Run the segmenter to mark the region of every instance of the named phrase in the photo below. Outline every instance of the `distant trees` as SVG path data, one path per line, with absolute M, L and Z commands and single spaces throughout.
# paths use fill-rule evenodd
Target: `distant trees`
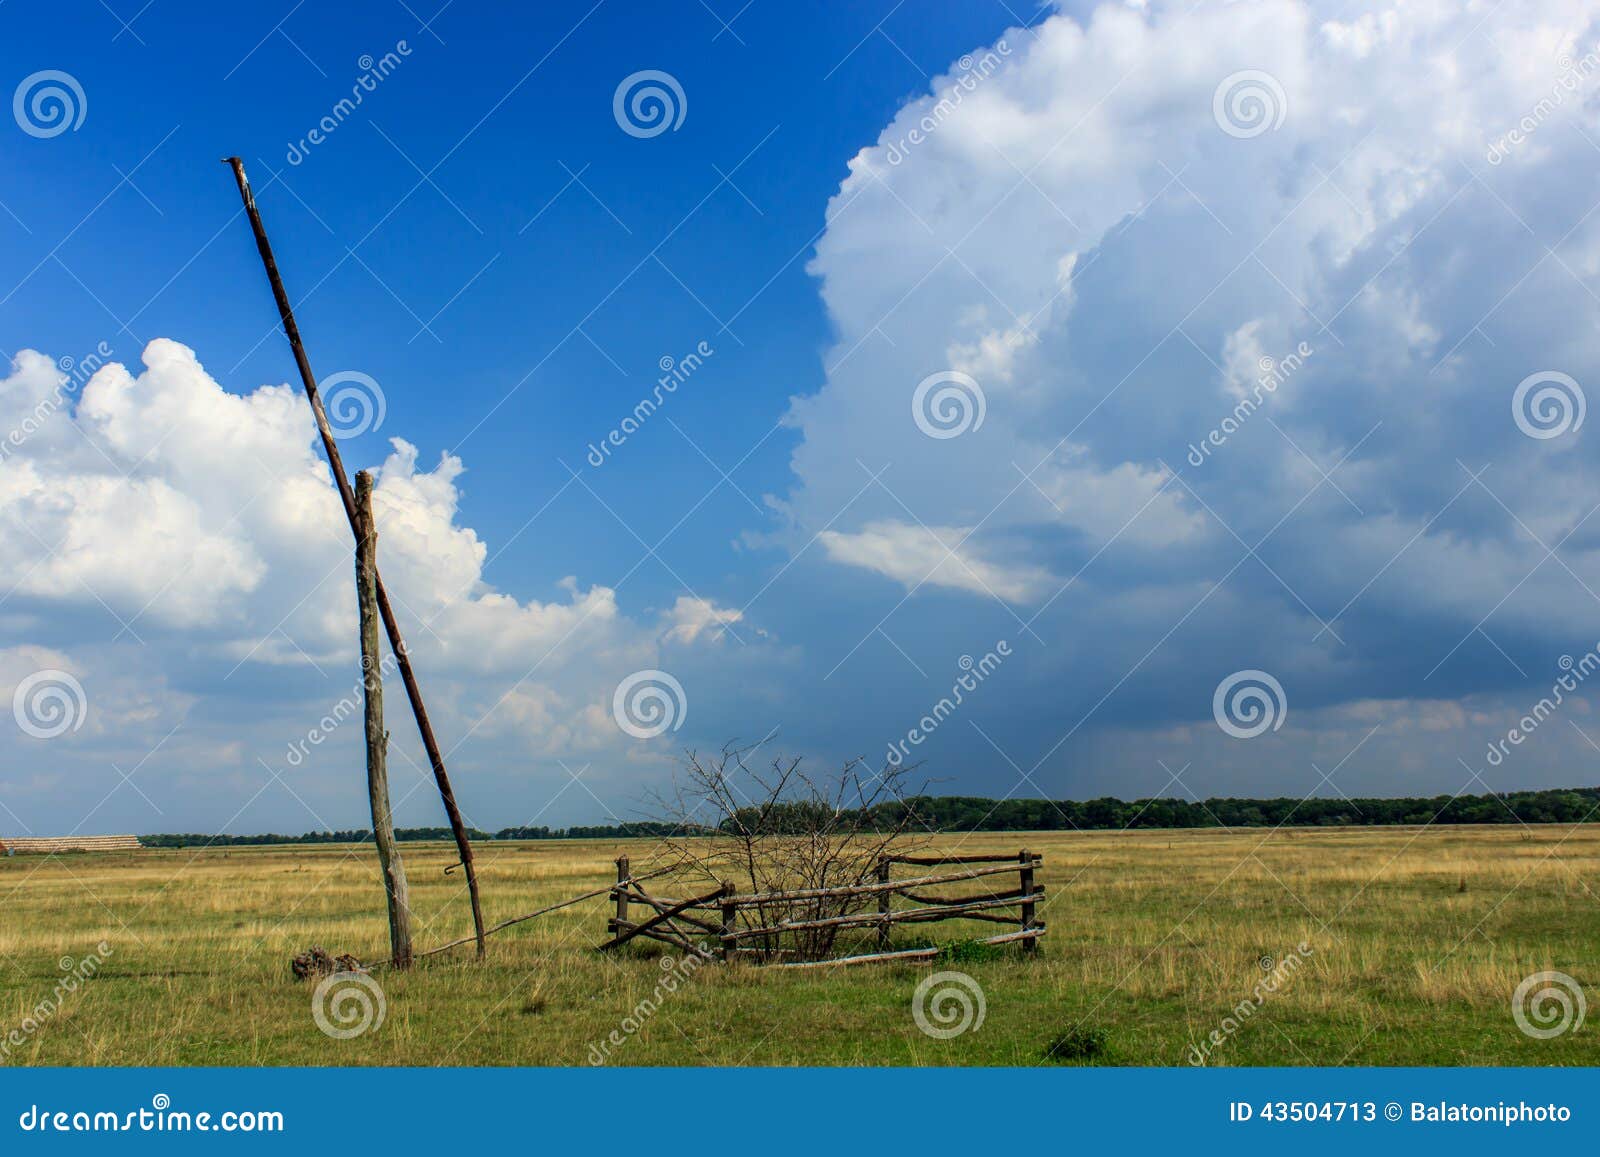
M 936 831 L 1004 831 L 1299 826 L 1384 826 L 1402 824 L 1475 824 L 1572 823 L 1590 820 L 1600 806 L 1600 788 L 1573 788 L 1478 795 L 1387 798 L 1212 798 L 1200 801 L 1167 798 L 1124 801 L 1109 797 L 1084 801 L 1017 799 L 998 801 L 975 797 L 921 797 L 903 801 Z M 888 812 L 882 819 L 891 823 L 896 817 Z
M 861 828 L 881 831 L 914 830 L 940 832 L 1096 830 L 1298 826 L 1354 826 L 1573 823 L 1589 821 L 1600 813 L 1600 786 L 1478 795 L 1387 798 L 1212 798 L 1200 802 L 1168 798 L 1125 801 L 1108 797 L 1079 802 L 954 796 L 919 796 L 880 802 L 863 811 Z M 567 827 L 510 827 L 491 833 L 474 830 L 469 833 L 474 841 L 505 840 L 664 838 L 725 835 L 752 826 L 752 818 L 742 807 L 715 826 L 662 822 Z M 371 832 L 359 829 L 297 835 L 243 835 L 159 834 L 139 837 L 147 847 L 177 847 L 355 843 L 371 841 Z M 766 830 L 790 834 L 807 829 L 804 801 L 797 809 L 772 808 L 761 823 Z M 396 829 L 397 840 L 451 840 L 450 828 Z

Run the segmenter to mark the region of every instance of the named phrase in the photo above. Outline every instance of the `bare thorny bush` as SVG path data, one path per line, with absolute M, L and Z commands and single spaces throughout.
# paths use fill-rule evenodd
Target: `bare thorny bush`
M 888 766 L 873 773 L 858 759 L 823 777 L 804 771 L 801 758 L 776 758 L 758 767 L 746 761 L 753 748 L 729 745 L 713 758 L 689 752 L 670 795 L 653 797 L 660 818 L 680 832 L 664 841 L 667 854 L 679 868 L 671 877 L 695 888 L 731 883 L 741 895 L 851 888 L 877 882 L 880 864 L 890 854 L 908 854 L 927 843 L 911 834 L 924 828 L 909 800 L 922 793 L 907 790 L 910 767 Z M 769 901 L 739 910 L 741 929 L 810 923 L 877 910 L 878 894 L 810 895 Z M 765 958 L 781 955 L 813 960 L 831 956 L 840 933 L 861 930 L 832 924 L 784 929 L 741 941 Z

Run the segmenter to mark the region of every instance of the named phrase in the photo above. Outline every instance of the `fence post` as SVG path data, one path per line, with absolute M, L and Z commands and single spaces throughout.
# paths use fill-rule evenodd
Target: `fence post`
M 629 902 L 627 898 L 625 887 L 630 877 L 630 863 L 628 855 L 621 855 L 616 859 L 617 885 L 615 891 L 616 910 L 612 929 L 614 933 L 624 931 L 623 925 L 627 921 L 629 913 Z
M 723 885 L 721 909 L 721 934 L 720 939 L 723 957 L 726 962 L 734 959 L 736 951 L 736 941 L 732 938 L 737 930 L 737 906 L 729 902 L 735 893 L 734 885 L 730 882 L 724 881 Z
M 891 893 L 886 890 L 880 893 L 878 903 L 878 912 L 882 918 L 878 933 L 878 943 L 880 950 L 888 950 L 891 939 Z M 882 884 L 890 883 L 892 860 L 886 856 L 881 858 L 877 866 L 877 881 Z
M 1024 932 L 1033 927 L 1036 912 L 1033 900 L 1034 878 L 1033 860 L 1028 850 L 1024 849 L 1019 852 L 1019 863 L 1020 890 L 1023 894 L 1023 901 L 1021 905 L 1021 927 Z M 1037 949 L 1036 939 L 1029 938 L 1021 942 L 1024 952 L 1031 952 Z
M 356 474 L 355 513 L 357 535 L 356 554 L 360 650 L 363 675 L 367 778 L 374 837 L 387 898 L 392 966 L 398 970 L 411 967 L 413 953 L 408 885 L 402 858 L 395 839 L 386 760 L 388 734 L 384 726 L 382 677 L 379 648 L 379 614 L 377 604 L 376 532 L 371 503 L 373 484 L 371 472 L 363 471 Z

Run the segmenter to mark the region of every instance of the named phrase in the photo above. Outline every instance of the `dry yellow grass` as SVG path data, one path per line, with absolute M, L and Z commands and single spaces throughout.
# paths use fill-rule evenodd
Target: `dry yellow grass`
M 1591 987 L 1600 943 L 1600 826 L 1499 827 L 989 834 L 941 839 L 946 851 L 1043 851 L 1048 934 L 1040 955 L 955 964 L 984 990 L 984 1024 L 949 1041 L 923 1035 L 911 1016 L 912 991 L 930 969 L 898 964 L 819 973 L 707 965 L 669 993 L 656 993 L 666 964 L 654 950 L 601 957 L 606 901 L 590 901 L 492 937 L 488 962 L 476 964 L 469 948 L 425 962 L 410 975 L 380 974 L 387 1013 L 382 1027 L 351 1040 L 328 1039 L 312 1022 L 310 985 L 291 980 L 289 957 L 312 943 L 370 961 L 386 955 L 382 895 L 371 848 L 296 847 L 11 858 L 0 862 L 0 1034 L 39 1019 L 37 1028 L 0 1040 L 6 1064 L 584 1064 L 614 1030 L 608 1064 L 1035 1064 L 1056 1032 L 1074 1028 L 1104 1031 L 1098 1063 L 1183 1064 L 1214 1030 L 1224 1039 L 1207 1049 L 1207 1064 L 1600 1064 L 1600 1026 L 1588 1024 L 1546 1041 L 1525 1036 L 1511 1017 L 1512 990 L 1530 973 L 1556 969 Z M 479 853 L 488 920 L 495 921 L 606 883 L 620 850 L 645 863 L 651 842 L 485 843 Z M 471 931 L 459 873 L 444 875 L 454 856 L 442 845 L 404 845 L 423 948 Z M 64 975 L 61 962 L 81 959 L 104 940 L 111 951 L 94 977 L 63 996 L 51 1016 L 35 1016 Z M 1237 1016 L 1239 1003 L 1293 955 L 1297 965 L 1250 1016 Z M 915 929 L 949 941 L 988 933 L 990 926 L 952 923 Z M 659 1007 L 634 1016 L 655 993 Z

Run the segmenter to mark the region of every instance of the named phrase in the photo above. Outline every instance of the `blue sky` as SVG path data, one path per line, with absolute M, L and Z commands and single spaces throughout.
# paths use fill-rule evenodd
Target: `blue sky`
M 1599 150 L 1595 5 L 1427 14 L 1377 4 L 1074 4 L 1037 10 L 992 3 L 553 5 L 522 12 L 382 3 L 237 12 L 172 2 L 54 6 L 15 0 L 0 9 L 0 58 L 14 113 L 0 133 L 0 403 L 13 439 L 0 467 L 0 685 L 11 693 L 19 734 L 0 757 L 0 828 L 30 831 L 299 830 L 364 822 L 358 726 L 342 723 L 356 672 L 347 540 L 223 155 L 244 156 L 317 372 L 382 400 L 383 422 L 342 439 L 348 465 L 379 468 L 380 547 L 469 818 L 484 827 L 632 819 L 682 751 L 739 739 L 829 765 L 898 748 L 944 791 L 989 795 L 1433 794 L 1592 782 L 1599 735 L 1582 682 L 1600 633 L 1584 388 L 1593 381 L 1600 265 L 1593 182 Z M 399 696 L 391 698 L 401 822 L 438 822 Z M 669 75 L 680 122 L 658 133 L 615 112 L 620 85 L 645 70 Z M 618 686 L 665 685 L 671 727 L 619 721 Z M 1242 671 L 1270 704 L 1262 733 L 1213 701 Z M 66 73 L 74 128 L 28 100 Z M 62 687 L 66 726 L 32 716 Z M 693 367 L 661 391 L 662 360 Z M 1521 723 L 1565 676 L 1559 704 Z

